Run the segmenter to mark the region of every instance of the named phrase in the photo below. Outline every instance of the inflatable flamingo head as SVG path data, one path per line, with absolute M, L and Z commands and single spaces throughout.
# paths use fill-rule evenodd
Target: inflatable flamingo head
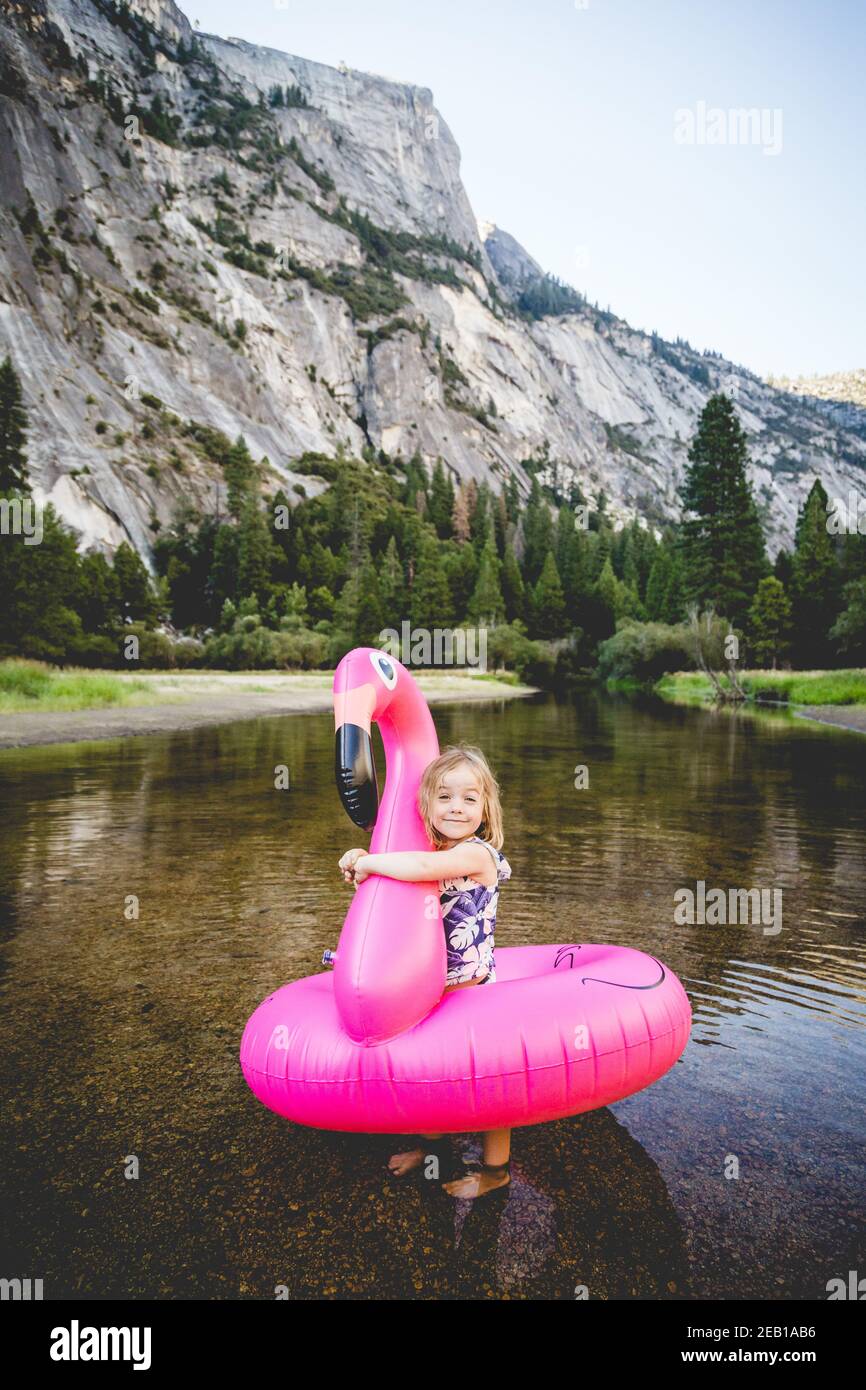
M 333 690 L 336 735 L 335 754 L 335 776 L 342 803 L 351 820 L 360 828 L 372 830 L 376 822 L 379 800 L 371 730 L 372 723 L 383 721 L 397 690 L 401 676 L 411 680 L 405 668 L 381 650 L 364 647 L 354 649 L 345 655 L 335 670 Z

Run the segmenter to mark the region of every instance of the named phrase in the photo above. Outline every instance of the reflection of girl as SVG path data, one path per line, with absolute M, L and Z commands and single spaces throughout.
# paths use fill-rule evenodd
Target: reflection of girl
M 357 885 L 373 873 L 405 881 L 438 881 L 447 952 L 446 991 L 495 983 L 494 934 L 500 884 L 511 876 L 511 869 L 500 848 L 503 842 L 502 817 L 497 783 L 481 750 L 463 744 L 448 748 L 424 770 L 419 789 L 418 803 L 434 852 L 404 851 L 370 855 L 362 849 L 350 849 L 338 862 L 346 880 Z M 471 1174 L 442 1185 L 451 1196 L 473 1199 L 510 1182 L 510 1129 L 497 1129 L 483 1133 L 483 1162 Z M 388 1165 L 399 1176 L 423 1164 L 429 1146 L 421 1145 L 393 1155 Z M 441 1135 L 421 1135 L 418 1139 L 442 1139 Z

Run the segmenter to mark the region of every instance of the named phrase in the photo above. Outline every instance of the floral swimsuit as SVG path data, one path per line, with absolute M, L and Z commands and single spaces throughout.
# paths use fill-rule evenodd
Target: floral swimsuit
M 497 866 L 497 881 L 493 886 L 487 886 L 468 876 L 440 881 L 440 899 L 447 950 L 447 985 L 486 977 L 485 984 L 496 980 L 494 957 L 494 933 L 500 884 L 511 877 L 511 867 L 501 852 L 478 836 L 470 836 L 464 843 L 474 841 L 484 844 L 493 856 Z

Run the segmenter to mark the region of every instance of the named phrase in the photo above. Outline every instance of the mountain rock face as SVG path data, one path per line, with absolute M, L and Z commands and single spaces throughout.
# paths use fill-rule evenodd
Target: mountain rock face
M 821 376 L 790 378 L 769 378 L 769 383 L 778 389 L 798 395 L 819 400 L 823 403 L 822 408 L 841 423 L 850 424 L 856 429 L 866 404 L 866 369 L 857 369 L 847 372 L 840 372 Z
M 713 390 L 732 392 L 751 443 L 752 475 L 772 550 L 791 541 L 797 509 L 817 475 L 832 499 L 862 487 L 866 462 L 866 410 L 778 390 L 721 358 L 647 336 L 572 294 L 552 295 L 539 266 L 505 231 L 476 222 L 460 178 L 458 147 L 427 90 L 351 70 L 340 70 L 235 40 L 197 34 L 171 0 L 0 0 L 0 350 L 10 353 L 24 385 L 31 426 L 28 452 L 35 493 L 50 499 L 87 545 L 111 550 L 126 537 L 147 557 L 155 533 L 184 504 L 204 511 L 226 506 L 218 437 L 243 435 L 261 468 L 264 491 L 310 496 L 325 487 L 313 456 L 374 450 L 433 463 L 440 455 L 458 479 L 517 480 L 525 492 L 534 473 L 564 494 L 575 479 L 589 498 L 604 492 L 615 518 L 641 516 L 657 528 L 680 514 L 677 492 L 698 415 Z

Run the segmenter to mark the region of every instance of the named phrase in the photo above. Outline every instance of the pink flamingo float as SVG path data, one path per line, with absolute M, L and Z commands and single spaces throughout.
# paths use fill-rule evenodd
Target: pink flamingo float
M 446 954 L 437 883 L 405 882 L 371 874 L 354 892 L 335 953 L 325 952 L 334 969 L 282 985 L 258 1006 L 246 1025 L 239 1054 L 243 1073 L 257 1099 L 282 1116 L 311 1127 L 368 1133 L 465 1132 L 534 1124 L 605 1106 L 647 1087 L 666 1073 L 683 1053 L 691 1029 L 691 1008 L 679 979 L 656 958 L 626 947 L 573 943 L 496 948 L 497 983 L 484 989 L 445 991 Z M 409 671 L 391 655 L 365 646 L 348 652 L 335 671 L 336 779 L 343 805 L 355 825 L 373 832 L 369 851 L 432 850 L 416 803 L 421 774 L 440 751 L 428 704 Z M 386 781 L 380 806 L 370 729 L 378 723 L 386 756 Z

